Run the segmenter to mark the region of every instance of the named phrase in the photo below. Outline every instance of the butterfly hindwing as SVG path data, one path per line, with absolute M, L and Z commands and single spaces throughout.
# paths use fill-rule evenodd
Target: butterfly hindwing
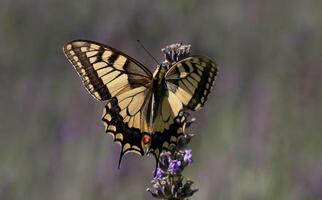
M 218 71 L 218 67 L 213 61 L 206 57 L 202 56 L 191 56 L 180 61 L 174 64 L 167 72 L 165 76 L 167 83 L 168 89 L 174 93 L 180 100 L 184 106 L 192 110 L 197 110 L 201 108 L 204 104 L 210 92 L 211 88 L 213 84 Z
M 160 155 L 163 150 L 169 150 L 171 147 L 171 145 L 177 146 L 178 138 L 184 134 L 186 124 L 187 120 L 187 113 L 181 112 L 175 118 L 173 122 L 169 127 L 169 129 L 165 129 L 164 131 L 160 132 L 155 132 L 152 136 L 152 140 L 151 145 L 149 151 L 149 153 L 153 154 L 158 162 L 159 158 Z
M 138 128 L 142 133 L 145 132 L 147 133 L 151 131 L 149 123 L 150 117 L 151 95 L 151 89 L 145 86 L 142 86 L 129 90 L 117 96 L 116 99 L 118 103 L 118 106 L 120 109 L 119 115 L 122 117 L 123 123 L 125 123 L 131 128 Z
M 115 142 L 119 143 L 121 146 L 121 153 L 120 155 L 119 166 L 123 156 L 124 155 L 129 152 L 134 152 L 144 156 L 144 152 L 141 143 L 142 137 L 142 133 L 139 128 L 129 127 L 127 123 L 124 123 L 124 117 L 120 114 L 121 110 L 117 98 L 111 98 L 106 105 L 103 112 L 102 119 L 105 126 L 105 131 L 113 136 Z
M 117 50 L 102 44 L 94 42 L 82 40 L 76 40 L 64 45 L 63 49 L 66 56 L 73 65 L 83 81 L 84 84 L 88 91 L 98 100 L 107 100 L 119 94 L 137 87 L 150 84 L 152 75 L 151 72 L 136 60 Z

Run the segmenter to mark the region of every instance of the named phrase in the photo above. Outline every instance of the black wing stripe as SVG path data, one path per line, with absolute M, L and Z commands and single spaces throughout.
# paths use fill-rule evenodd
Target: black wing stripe
M 203 67 L 203 71 L 204 70 L 200 78 L 200 80 L 197 88 L 196 89 L 194 96 L 189 103 L 188 107 L 193 109 L 196 110 L 203 106 L 207 99 L 210 92 L 218 71 L 218 67 L 212 62 L 203 62 L 205 65 L 205 67 Z M 198 66 L 198 65 L 196 66 L 201 67 L 200 65 Z
M 119 56 L 119 54 L 114 53 L 108 58 L 107 62 L 108 60 L 108 64 L 113 64 Z
M 89 85 L 92 85 L 94 90 L 100 94 L 101 99 L 105 100 L 110 98 L 111 96 L 107 88 L 106 87 L 102 87 L 100 86 L 104 85 L 103 81 L 99 78 L 96 72 L 93 68 L 91 64 L 88 59 L 78 59 L 81 64 L 81 65 L 85 66 L 82 68 L 85 70 L 85 74 L 88 76 L 91 81 L 91 84 L 88 84 L 86 81 L 86 86 L 90 91 L 90 93 L 95 92 L 91 89 L 89 89 Z M 81 52 L 80 48 L 75 48 L 74 50 L 76 54 L 80 55 L 84 55 L 86 57 L 83 52 Z M 80 74 L 81 72 L 81 68 L 76 68 L 76 69 Z M 74 66 L 78 66 L 76 62 L 75 64 L 73 61 Z M 80 77 L 82 78 L 84 83 L 85 83 L 83 76 Z

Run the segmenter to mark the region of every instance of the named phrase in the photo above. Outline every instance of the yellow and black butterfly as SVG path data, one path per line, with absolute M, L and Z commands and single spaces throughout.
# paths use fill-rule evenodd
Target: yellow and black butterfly
M 166 60 L 157 67 L 153 74 L 141 63 L 120 51 L 108 46 L 95 42 L 83 40 L 75 40 L 64 45 L 63 49 L 66 56 L 73 65 L 81 78 L 88 91 L 97 99 L 103 101 L 107 100 L 102 119 L 105 125 L 106 132 L 112 134 L 115 141 L 120 143 L 121 147 L 121 152 L 119 165 L 124 154 L 128 152 L 134 152 L 142 155 L 150 153 L 156 157 L 157 161 L 162 150 L 167 149 L 170 144 L 175 144 L 179 136 L 182 134 L 186 117 L 180 114 L 184 109 L 196 110 L 200 109 L 204 104 L 210 91 L 216 76 L 218 68 L 214 61 L 204 56 L 190 55 L 190 45 L 174 44 L 168 46 L 162 50 L 165 55 Z

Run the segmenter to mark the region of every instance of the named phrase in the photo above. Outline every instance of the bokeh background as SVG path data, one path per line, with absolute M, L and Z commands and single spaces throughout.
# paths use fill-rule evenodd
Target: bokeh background
M 196 134 L 191 144 L 195 163 L 185 171 L 185 175 L 195 181 L 194 185 L 200 189 L 191 199 L 206 200 L 255 200 L 259 199 L 308 200 L 322 200 L 322 1 L 316 0 L 273 0 L 267 1 L 245 0 L 238 1 L 228 0 L 202 1 L 190 0 L 166 1 L 70 0 L 43 1 L 31 0 L 1 0 L 0 5 L 0 110 L 0 200 L 100 200 L 153 199 L 145 190 L 150 186 L 154 164 L 154 157 L 140 157 L 135 154 L 126 154 L 120 170 L 117 169 L 119 146 L 112 142 L 112 137 L 105 134 L 100 118 L 104 103 L 95 101 L 86 91 L 76 73 L 63 55 L 62 47 L 66 42 L 76 39 L 87 39 L 107 44 L 121 50 L 154 69 L 155 63 L 135 41 L 139 38 L 158 60 L 164 59 L 160 49 L 168 44 L 176 42 L 191 43 L 193 52 L 214 58 L 220 67 L 220 74 L 204 110 L 193 114 L 198 121 L 188 130 Z

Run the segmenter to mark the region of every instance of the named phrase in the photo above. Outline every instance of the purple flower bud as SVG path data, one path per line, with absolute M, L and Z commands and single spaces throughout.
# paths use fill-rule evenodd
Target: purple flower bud
M 171 152 L 170 151 L 166 151 L 161 154 L 169 158 L 169 160 L 171 156 Z
M 192 162 L 192 150 L 191 149 L 188 149 L 184 150 L 184 159 L 183 157 L 184 162 L 186 162 L 190 165 Z
M 169 163 L 171 159 L 171 153 L 168 151 L 164 152 L 162 152 L 159 159 L 159 168 L 164 171 L 168 171 L 167 170 L 169 166 Z
M 154 178 L 156 180 L 161 180 L 164 176 L 164 172 L 159 168 L 156 169 L 156 174 Z
M 181 170 L 181 161 L 177 160 L 172 160 L 170 163 L 169 168 L 170 169 L 168 169 L 171 174 L 174 175 L 178 174 Z

